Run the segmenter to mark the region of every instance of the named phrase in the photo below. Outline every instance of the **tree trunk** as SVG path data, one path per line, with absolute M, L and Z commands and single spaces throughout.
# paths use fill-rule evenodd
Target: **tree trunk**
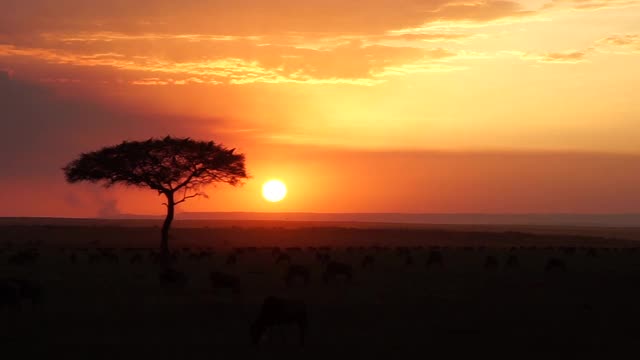
M 167 201 L 166 205 L 167 207 L 167 214 L 162 227 L 161 232 L 161 261 L 163 266 L 168 266 L 170 262 L 169 245 L 168 247 L 169 236 L 169 232 L 174 216 L 175 201 L 174 200 L 173 193 L 166 193 Z

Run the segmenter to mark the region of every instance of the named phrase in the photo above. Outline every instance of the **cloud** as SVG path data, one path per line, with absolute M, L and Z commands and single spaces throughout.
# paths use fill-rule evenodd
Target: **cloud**
M 545 8 L 549 8 L 566 7 L 576 10 L 595 10 L 626 7 L 639 5 L 640 1 L 636 0 L 550 0 L 552 1 L 545 5 Z
M 531 59 L 539 62 L 546 63 L 573 64 L 575 64 L 587 61 L 588 51 L 566 51 L 564 52 L 551 52 L 539 54 L 524 54 L 523 57 L 525 59 Z
M 424 49 L 407 46 L 366 45 L 361 41 L 353 41 L 318 49 L 266 44 L 237 43 L 229 44 L 215 44 L 202 50 L 182 52 L 168 45 L 166 51 L 157 52 L 131 51 L 128 46 L 109 52 L 101 48 L 91 48 L 78 52 L 41 48 L 22 48 L 10 45 L 0 45 L 0 58 L 29 58 L 51 64 L 87 67 L 109 68 L 131 72 L 138 76 L 129 82 L 136 85 L 178 85 L 190 83 L 223 84 L 272 83 L 342 83 L 362 85 L 370 85 L 382 81 L 378 78 L 390 68 L 407 65 L 425 64 L 428 68 L 433 65 L 428 62 L 454 57 L 455 53 L 439 48 Z
M 640 54 L 640 34 L 615 34 L 617 35 L 612 35 L 597 41 L 596 45 L 599 51 L 607 53 L 626 54 Z
M 460 50 L 461 44 L 484 36 L 477 29 L 490 24 L 519 22 L 539 18 L 545 11 L 523 1 L 495 0 L 371 0 L 365 3 L 333 0 L 281 0 L 212 1 L 186 0 L 181 2 L 141 0 L 134 2 L 120 0 L 87 2 L 83 0 L 37 0 L 27 1 L 9 0 L 10 12 L 0 13 L 0 65 L 26 68 L 27 73 L 39 68 L 42 74 L 36 80 L 51 83 L 67 84 L 81 81 L 110 82 L 115 80 L 137 86 L 177 86 L 193 84 L 224 85 L 231 84 L 278 83 L 375 85 L 386 81 L 388 76 L 405 76 L 413 73 L 462 70 L 470 67 L 468 62 L 461 64 L 456 61 L 485 58 L 490 55 L 474 49 Z M 542 63 L 573 64 L 587 61 L 590 51 L 541 51 L 521 53 L 521 58 Z M 556 0 L 547 4 L 546 8 L 561 6 L 580 8 L 597 8 L 629 5 L 639 2 L 630 0 Z
M 513 55 L 525 60 L 533 60 L 541 63 L 574 64 L 587 62 L 589 56 L 596 52 L 600 53 L 621 55 L 640 54 L 640 34 L 614 34 L 593 42 L 593 45 L 582 50 L 571 50 L 556 52 L 538 52 L 508 51 L 501 51 L 500 54 Z
M 339 0 L 281 0 L 212 1 L 186 0 L 180 2 L 143 0 L 133 2 L 126 0 L 94 1 L 89 4 L 83 0 L 34 0 L 28 1 L 8 0 L 7 11 L 0 13 L 0 62 L 11 64 L 24 62 L 72 67 L 87 67 L 125 71 L 125 81 L 135 85 L 178 85 L 192 83 L 221 84 L 278 83 L 337 84 L 373 85 L 383 81 L 382 77 L 393 69 L 404 68 L 406 72 L 439 68 L 456 69 L 454 65 L 441 63 L 443 59 L 432 57 L 440 49 L 431 47 L 433 42 L 458 42 L 477 35 L 446 31 L 434 32 L 423 31 L 403 33 L 403 29 L 415 29 L 430 23 L 457 22 L 485 23 L 503 19 L 523 18 L 532 15 L 515 0 L 370 0 L 365 3 Z M 73 76 L 47 76 L 49 82 L 75 81 Z
M 221 1 L 184 0 L 179 2 L 170 1 L 140 0 L 133 2 L 126 0 L 97 1 L 69 0 L 62 2 L 51 0 L 7 0 L 6 8 L 12 9 L 0 15 L 0 32 L 18 36 L 25 33 L 95 31 L 107 30 L 131 34 L 141 34 L 150 32 L 242 36 L 292 33 L 319 34 L 381 34 L 390 30 L 417 26 L 434 21 L 489 21 L 501 18 L 527 15 L 518 2 L 505 0 L 370 0 L 366 2 L 334 0 L 291 0 L 273 1 L 269 0 Z

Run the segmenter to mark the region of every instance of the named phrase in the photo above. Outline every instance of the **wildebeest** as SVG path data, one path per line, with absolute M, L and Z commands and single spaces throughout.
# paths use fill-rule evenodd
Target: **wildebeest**
M 405 265 L 408 266 L 412 265 L 413 263 L 413 257 L 409 254 L 408 254 L 405 259 Z
M 554 258 L 550 258 L 547 262 L 545 266 L 545 272 L 566 272 L 567 268 L 565 263 L 562 259 Z
M 401 256 L 405 255 L 409 253 L 409 251 L 408 247 L 404 246 L 399 246 L 395 247 L 396 254 L 399 256 Z
M 519 260 L 517 256 L 513 254 L 510 254 L 505 263 L 505 267 L 510 269 L 514 269 L 519 267 Z
M 308 285 L 310 278 L 311 273 L 309 267 L 302 265 L 290 265 L 287 270 L 285 276 L 285 282 L 288 286 L 292 286 L 296 278 L 300 278 L 303 281 L 304 285 Z
M 27 300 L 34 306 L 42 303 L 43 297 L 43 291 L 40 285 L 32 281 L 14 278 L 2 278 L 0 281 L 0 307 L 20 307 L 23 301 Z
M 7 308 L 15 308 L 19 307 L 20 303 L 20 293 L 17 285 L 9 279 L 0 279 L 0 309 Z
M 200 252 L 196 252 L 190 253 L 189 258 L 189 259 L 194 260 L 201 261 L 199 260 L 210 259 L 211 257 L 211 253 L 207 251 L 198 251 Z
M 113 252 L 107 251 L 102 254 L 102 255 L 106 262 L 114 264 L 117 263 L 119 263 L 119 259 L 118 255 L 114 254 Z
M 240 293 L 240 281 L 238 277 L 234 275 L 222 272 L 212 271 L 209 276 L 210 283 L 212 290 L 228 289 L 235 293 Z
M 431 268 L 432 266 L 436 266 L 443 267 L 443 259 L 442 255 L 439 251 L 435 250 L 431 250 L 426 261 L 426 266 L 427 268 Z
M 373 256 L 369 255 L 368 255 L 364 257 L 362 261 L 362 267 L 364 268 L 373 267 L 375 263 L 375 260 Z
M 327 283 L 331 280 L 335 280 L 338 277 L 342 276 L 351 281 L 353 280 L 353 269 L 351 265 L 337 262 L 336 261 L 332 261 L 327 264 L 323 277 L 324 282 Z
M 36 262 L 39 256 L 38 250 L 33 249 L 21 251 L 9 257 L 8 263 L 14 265 L 23 265 L 32 264 Z
M 229 254 L 225 262 L 228 265 L 235 265 L 237 262 L 237 258 L 236 254 Z
M 187 276 L 183 273 L 173 268 L 164 268 L 159 274 L 159 279 L 162 285 L 174 287 L 183 288 L 187 286 L 188 280 Z
M 499 264 L 498 259 L 494 256 L 490 255 L 486 257 L 484 265 L 484 269 L 487 270 L 497 270 L 499 266 Z
M 255 345 L 259 344 L 262 337 L 265 333 L 277 326 L 282 326 L 293 325 L 298 327 L 299 333 L 299 344 L 304 344 L 306 334 L 308 325 L 308 319 L 307 306 L 303 301 L 297 300 L 286 299 L 270 296 L 265 299 L 261 307 L 260 312 L 257 318 L 251 326 L 250 331 L 253 344 Z
M 276 264 L 280 264 L 282 262 L 291 263 L 291 257 L 290 255 L 285 253 L 282 253 L 278 255 L 275 262 Z
M 329 262 L 331 258 L 329 254 L 325 253 L 317 253 L 316 256 L 316 258 L 320 263 L 325 264 Z
M 92 253 L 88 255 L 88 262 L 91 264 L 98 263 L 102 259 L 102 255 L 99 253 Z
M 141 254 L 139 253 L 135 253 L 130 259 L 130 263 L 132 264 L 136 264 L 141 263 L 143 259 Z

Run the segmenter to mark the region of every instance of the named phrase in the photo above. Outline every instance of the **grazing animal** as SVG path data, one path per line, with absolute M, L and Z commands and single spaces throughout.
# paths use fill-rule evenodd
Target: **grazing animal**
M 189 259 L 192 260 L 198 261 L 211 258 L 211 254 L 209 252 L 205 251 L 201 251 L 197 252 L 193 252 L 189 253 Z
M 545 272 L 566 272 L 567 269 L 564 261 L 560 259 L 556 258 L 550 258 L 547 262 L 545 266 Z
M 403 246 L 399 246 L 395 248 L 396 254 L 399 256 L 407 255 L 409 252 L 409 251 L 408 247 Z
M 484 269 L 487 270 L 496 270 L 499 268 L 499 264 L 498 259 L 494 256 L 490 255 L 486 257 L 484 265 Z
M 411 255 L 407 255 L 405 259 L 405 265 L 407 266 L 411 266 L 413 263 L 413 257 Z
M 368 255 L 364 257 L 362 261 L 362 267 L 364 268 L 373 267 L 375 263 L 375 259 L 373 256 L 369 255 Z
M 119 263 L 119 257 L 115 254 L 109 251 L 106 251 L 102 253 L 102 258 L 107 262 L 112 264 Z
M 507 258 L 507 259 L 505 263 L 505 267 L 510 269 L 514 269 L 519 267 L 519 260 L 517 256 L 512 254 Z
M 443 267 L 443 259 L 442 255 L 439 251 L 435 250 L 431 250 L 426 261 L 426 266 L 427 268 L 431 268 L 433 266 Z
M 285 262 L 290 264 L 291 262 L 291 257 L 290 255 L 285 253 L 281 253 L 277 258 L 275 262 L 277 264 L 281 264 L 279 263 Z
M 299 265 L 290 265 L 287 270 L 285 277 L 285 282 L 289 287 L 293 285 L 296 278 L 301 278 L 305 286 L 309 284 L 311 274 L 310 270 L 307 266 Z
M 32 281 L 21 279 L 11 279 L 10 281 L 14 282 L 18 286 L 20 298 L 23 300 L 27 300 L 31 302 L 34 306 L 42 303 L 43 299 L 43 291 L 42 287 L 38 284 Z
M 18 308 L 20 304 L 20 292 L 17 284 L 13 282 L 9 279 L 0 279 L 0 309 L 8 308 L 10 309 L 14 308 Z
M 273 256 L 277 256 L 281 253 L 281 249 L 278 247 L 274 247 L 272 250 L 272 254 Z
M 234 275 L 222 272 L 212 271 L 209 277 L 210 283 L 212 290 L 216 291 L 222 289 L 228 289 L 235 293 L 240 293 L 240 281 L 238 277 Z
M 43 297 L 43 289 L 37 284 L 28 280 L 12 278 L 4 278 L 0 280 L 0 307 L 16 308 L 20 307 L 23 301 L 27 300 L 34 306 L 42 303 Z
M 237 258 L 236 254 L 230 254 L 227 258 L 225 263 L 228 265 L 235 265 L 237 262 Z
M 17 253 L 8 258 L 8 263 L 14 265 L 23 265 L 32 264 L 36 262 L 40 254 L 36 250 L 30 249 L 32 250 L 25 250 Z
M 88 256 L 88 261 L 90 264 L 94 264 L 100 262 L 102 257 L 102 255 L 98 253 L 93 253 Z
M 323 264 L 327 264 L 331 259 L 330 255 L 326 253 L 318 253 L 317 255 L 316 253 L 316 258 L 319 262 Z
M 159 279 L 161 283 L 166 286 L 181 288 L 185 288 L 188 282 L 188 279 L 184 273 L 172 268 L 166 268 L 159 273 Z
M 175 262 L 174 263 L 178 261 L 180 256 L 179 251 L 174 251 L 170 253 L 170 258 L 171 262 Z
M 258 316 L 251 326 L 250 331 L 253 344 L 258 345 L 264 334 L 277 326 L 293 325 L 298 327 L 299 335 L 299 341 L 300 345 L 304 344 L 306 334 L 308 326 L 308 319 L 307 306 L 303 301 L 286 299 L 270 296 L 265 299 L 262 305 Z
M 130 259 L 130 263 L 132 264 L 135 264 L 142 263 L 142 261 L 143 259 L 141 254 L 139 253 L 137 253 L 133 255 L 132 256 Z
M 323 277 L 324 282 L 327 283 L 331 280 L 335 280 L 336 278 L 341 276 L 346 278 L 347 280 L 352 281 L 353 279 L 353 269 L 351 265 L 332 261 L 327 264 Z

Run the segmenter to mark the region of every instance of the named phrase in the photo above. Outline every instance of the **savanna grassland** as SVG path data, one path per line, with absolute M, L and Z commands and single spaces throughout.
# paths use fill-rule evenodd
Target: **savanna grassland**
M 12 304 L 3 291 L 1 341 L 24 350 L 81 354 L 90 358 L 209 358 L 216 354 L 253 355 L 263 351 L 312 357 L 326 350 L 345 349 L 361 356 L 415 352 L 426 354 L 433 349 L 472 352 L 491 349 L 538 350 L 606 350 L 635 342 L 640 335 L 640 246 L 632 237 L 613 238 L 601 234 L 628 234 L 633 230 L 593 229 L 591 237 L 588 229 L 529 229 L 502 227 L 446 227 L 346 224 L 178 222 L 172 233 L 173 268 L 185 277 L 176 281 L 160 279 L 157 252 L 160 231 L 155 221 L 4 220 L 0 228 L 0 278 L 24 280 L 33 291 Z M 267 295 L 305 301 L 308 313 L 308 332 L 304 346 L 298 345 L 298 329 L 288 324 L 267 331 L 257 346 L 251 344 L 249 329 Z M 210 273 L 224 273 L 237 281 L 233 288 L 212 288 Z M 353 276 L 323 277 L 330 262 L 350 266 Z M 310 277 L 286 277 L 287 271 L 296 264 L 308 270 Z

